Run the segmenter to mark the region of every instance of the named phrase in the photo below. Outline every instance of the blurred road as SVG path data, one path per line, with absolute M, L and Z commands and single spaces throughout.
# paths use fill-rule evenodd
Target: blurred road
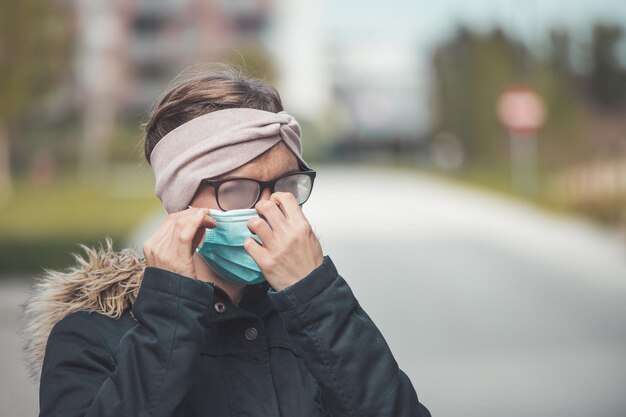
M 28 297 L 28 287 L 25 280 L 17 280 L 5 277 L 0 282 L 0 417 L 36 417 L 38 413 L 38 405 L 37 386 L 28 379 L 21 351 L 21 341 L 18 335 L 19 325 L 20 305 Z
M 344 171 L 322 170 L 318 176 L 315 193 L 303 208 L 341 274 L 349 282 L 362 305 L 383 332 L 401 368 L 410 376 L 419 396 L 435 416 L 483 417 L 546 416 L 626 416 L 626 247 L 621 237 L 600 231 L 581 222 L 550 216 L 535 209 L 424 177 L 408 177 L 370 170 Z
M 431 178 L 360 168 L 345 170 L 320 166 L 314 194 L 303 208 L 325 249 L 362 304 L 384 334 L 401 368 L 410 376 L 421 400 L 435 416 L 484 417 L 626 416 L 626 247 L 619 235 L 600 230 L 580 221 L 557 217 L 520 204 Z M 1 416 L 36 416 L 36 388 L 26 381 L 18 355 L 18 345 L 13 337 L 1 337 L 0 369 Z M 1 335 L 14 335 L 13 310 L 26 295 L 26 289 L 13 286 L 0 290 Z M 159 217 L 150 219 L 137 233 L 133 243 L 139 249 L 146 235 L 156 227 Z

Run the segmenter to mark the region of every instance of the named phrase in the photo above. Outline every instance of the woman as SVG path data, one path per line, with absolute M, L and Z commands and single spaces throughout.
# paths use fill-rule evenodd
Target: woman
M 312 190 L 315 174 L 302 159 L 299 124 L 284 111 L 277 91 L 259 80 L 249 80 L 227 73 L 180 77 L 158 100 L 145 127 L 145 155 L 156 175 L 156 192 L 169 215 L 143 245 L 145 258 L 137 259 L 128 248 L 114 253 L 110 239 L 100 251 L 84 247 L 89 259 L 77 258 L 79 264 L 68 272 L 46 271 L 24 309 L 30 322 L 25 330 L 33 375 L 40 375 L 40 417 L 235 416 L 430 416 L 429 412 L 421 405 L 407 376 L 399 369 L 382 335 L 360 306 L 328 255 L 324 256 L 320 244 L 301 208 Z

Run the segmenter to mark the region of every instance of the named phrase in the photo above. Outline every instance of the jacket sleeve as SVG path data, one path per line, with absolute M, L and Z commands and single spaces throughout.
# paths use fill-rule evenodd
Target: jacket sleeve
M 183 415 L 184 401 L 192 386 L 195 363 L 199 357 L 209 309 L 213 296 L 213 287 L 207 283 L 154 267 L 146 267 L 136 301 L 131 311 L 138 323 L 122 336 L 117 347 L 117 360 L 115 361 L 103 338 L 85 312 L 71 314 L 55 324 L 48 338 L 40 382 L 40 417 L 171 417 Z
M 429 411 L 419 402 L 415 391 L 408 377 L 399 367 L 381 333 L 359 304 L 345 280 L 339 275 L 330 257 L 325 256 L 322 264 L 299 282 L 278 292 L 269 289 L 269 294 L 293 341 L 300 349 L 306 366 L 319 383 L 325 406 L 332 415 L 338 417 L 419 417 L 431 416 Z

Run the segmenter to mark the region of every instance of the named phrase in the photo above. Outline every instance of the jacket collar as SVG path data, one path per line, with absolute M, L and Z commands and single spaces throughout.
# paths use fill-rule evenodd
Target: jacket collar
M 146 266 L 145 259 L 141 258 L 129 247 L 115 252 L 111 237 L 106 237 L 106 243 L 97 249 L 80 244 L 86 255 L 73 254 L 76 264 L 64 271 L 56 271 L 47 269 L 35 279 L 28 298 L 22 305 L 21 319 L 23 323 L 20 330 L 27 369 L 30 376 L 35 382 L 39 380 L 48 337 L 53 326 L 69 314 L 82 310 L 99 313 L 117 319 L 130 307 L 137 297 Z M 242 310 L 264 319 L 274 308 L 267 294 L 269 283 L 264 282 L 251 286 L 247 290 L 239 306 Z M 228 300 L 226 294 L 221 290 L 216 288 L 216 294 Z
M 219 301 L 228 303 L 235 311 L 243 310 L 244 312 L 249 313 L 262 319 L 266 318 L 274 308 L 274 307 L 267 293 L 270 288 L 269 282 L 265 281 L 265 282 L 247 287 L 238 306 L 235 306 L 231 301 L 226 292 L 219 288 L 214 286 L 214 292 L 215 302 Z M 232 318 L 231 314 L 228 314 L 219 316 L 225 319 Z M 218 316 L 216 321 L 221 321 Z
M 28 298 L 22 305 L 22 310 L 20 319 L 23 323 L 20 330 L 27 369 L 30 376 L 35 382 L 39 380 L 48 337 L 53 326 L 69 314 L 82 310 L 97 312 L 117 319 L 136 300 L 146 264 L 145 260 L 138 257 L 132 249 L 128 248 L 118 251 L 113 250 L 113 243 L 111 237 L 106 237 L 106 244 L 96 248 L 80 245 L 87 255 L 73 254 L 76 264 L 64 271 L 56 271 L 47 269 L 35 279 Z

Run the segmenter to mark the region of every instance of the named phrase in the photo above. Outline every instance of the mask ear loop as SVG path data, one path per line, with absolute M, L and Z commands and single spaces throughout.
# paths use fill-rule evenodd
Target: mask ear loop
M 215 209 L 209 209 L 209 211 L 208 215 L 212 215 L 211 214 L 210 212 Z M 189 209 L 190 208 L 194 208 L 192 206 L 188 205 L 187 208 Z

